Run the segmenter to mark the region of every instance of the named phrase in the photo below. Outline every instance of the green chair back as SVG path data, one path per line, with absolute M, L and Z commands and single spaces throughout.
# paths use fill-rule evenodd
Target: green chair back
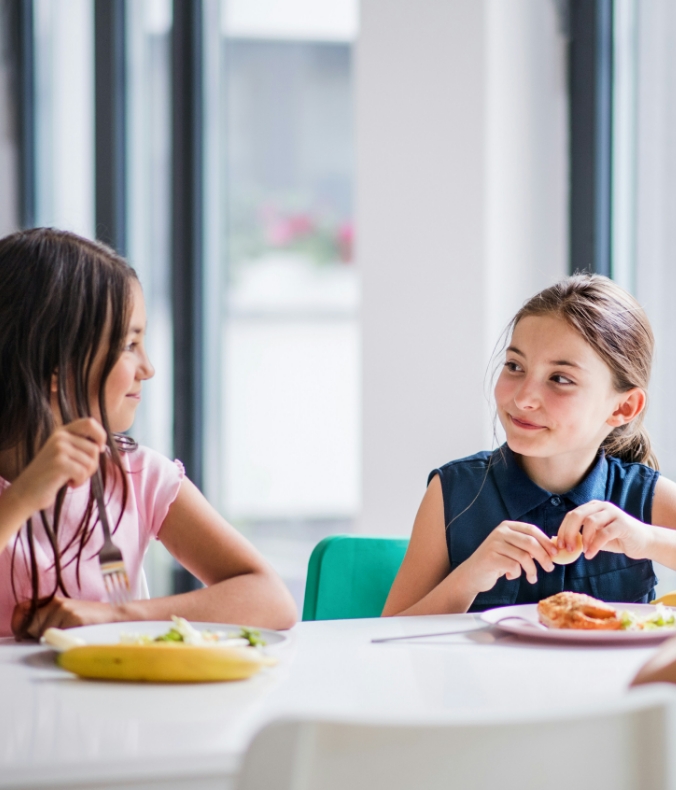
M 401 564 L 408 545 L 409 539 L 344 535 L 336 535 L 323 539 L 314 549 L 309 562 L 303 612 L 303 621 L 314 620 L 363 618 L 380 616 L 392 584 Z

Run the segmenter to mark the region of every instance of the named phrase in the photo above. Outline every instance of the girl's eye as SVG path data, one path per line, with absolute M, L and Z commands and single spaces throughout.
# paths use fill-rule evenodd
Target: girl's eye
M 516 362 L 512 361 L 507 361 L 504 366 L 508 371 L 513 372 L 522 372 L 522 369 Z
M 133 351 L 134 349 L 138 344 L 136 342 L 132 342 L 123 347 L 125 352 L 126 351 Z
M 556 374 L 551 377 L 551 380 L 558 384 L 565 385 L 572 385 L 575 383 L 568 378 L 560 374 Z

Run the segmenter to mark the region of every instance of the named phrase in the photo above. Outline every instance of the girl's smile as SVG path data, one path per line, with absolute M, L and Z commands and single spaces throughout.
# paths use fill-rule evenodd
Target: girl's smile
M 530 431 L 537 430 L 544 430 L 545 426 L 535 424 L 525 420 L 518 418 L 511 414 L 508 414 L 509 419 L 511 420 L 512 424 L 519 428 Z

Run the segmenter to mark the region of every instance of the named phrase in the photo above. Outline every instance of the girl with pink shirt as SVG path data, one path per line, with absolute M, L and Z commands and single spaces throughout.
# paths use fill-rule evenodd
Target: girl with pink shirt
M 155 373 L 143 347 L 146 319 L 142 290 L 133 269 L 109 248 L 70 233 L 49 229 L 35 229 L 10 235 L 0 241 L 0 636 L 37 637 L 47 628 L 119 621 L 168 619 L 173 614 L 200 621 L 241 623 L 287 629 L 296 621 L 295 605 L 285 585 L 258 552 L 210 506 L 186 476 L 180 462 L 173 462 L 148 448 L 128 446 L 115 435 L 130 429 L 141 397 L 142 383 Z M 151 537 L 161 540 L 175 558 L 206 585 L 203 589 L 168 597 L 143 600 L 142 561 Z M 97 555 L 104 541 L 90 479 L 100 467 L 104 483 L 106 507 L 115 543 L 122 552 L 135 600 L 118 606 L 108 602 Z

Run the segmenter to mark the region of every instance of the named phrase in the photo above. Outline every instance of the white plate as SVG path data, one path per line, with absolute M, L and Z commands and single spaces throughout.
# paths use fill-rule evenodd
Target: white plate
M 130 634 L 147 635 L 154 638 L 167 632 L 174 624 L 170 621 L 134 621 L 83 626 L 67 629 L 68 634 L 84 640 L 88 644 L 118 644 L 122 634 Z M 232 624 L 191 622 L 192 626 L 198 630 L 204 630 L 215 631 L 238 635 L 242 626 Z M 273 630 L 262 628 L 255 628 L 266 642 L 266 646 L 270 647 L 278 645 L 289 639 L 287 635 Z
M 539 640 L 575 643 L 636 643 L 661 641 L 676 635 L 676 628 L 666 628 L 649 631 L 591 631 L 567 629 L 550 629 L 539 624 L 536 603 L 495 608 L 485 611 L 480 616 L 483 621 L 513 634 Z M 656 608 L 650 604 L 612 603 L 620 611 L 629 611 L 641 616 L 653 613 Z

